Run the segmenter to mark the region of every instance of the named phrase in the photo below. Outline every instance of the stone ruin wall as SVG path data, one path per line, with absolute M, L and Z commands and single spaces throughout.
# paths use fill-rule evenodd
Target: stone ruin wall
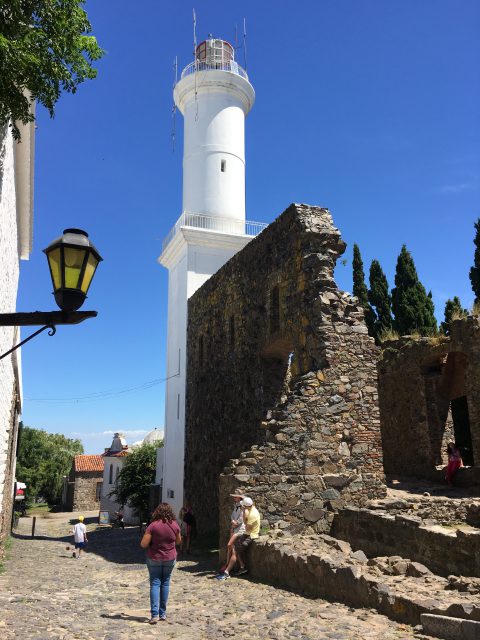
M 382 424 L 382 434 L 385 472 L 392 475 L 423 477 L 442 480 L 441 474 L 434 467 L 446 464 L 446 444 L 455 439 L 450 408 L 451 400 L 465 395 L 467 399 L 473 454 L 476 469 L 471 469 L 465 476 L 468 483 L 480 483 L 480 474 L 476 473 L 480 466 L 480 323 L 478 317 L 470 317 L 452 322 L 452 333 L 448 336 L 415 339 L 407 337 L 388 343 L 383 350 L 378 364 L 379 384 L 379 396 Z
M 72 511 L 91 510 L 99 509 L 100 503 L 96 496 L 97 488 L 97 484 L 103 481 L 103 472 L 77 472 L 75 475 L 73 498 Z
M 334 266 L 345 247 L 327 209 L 292 204 L 282 215 L 215 274 L 189 300 L 185 484 L 185 496 L 194 506 L 200 531 L 216 530 L 220 511 L 220 527 L 225 534 L 231 509 L 230 493 L 238 490 L 253 497 L 267 525 L 327 531 L 336 510 L 347 504 L 362 506 L 371 498 L 384 496 L 383 473 L 376 369 L 377 349 L 368 334 L 357 299 L 339 290 L 333 278 Z

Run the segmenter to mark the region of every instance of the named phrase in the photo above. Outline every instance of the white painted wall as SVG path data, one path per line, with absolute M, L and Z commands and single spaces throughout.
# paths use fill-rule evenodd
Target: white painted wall
M 164 474 L 163 476 L 164 462 L 164 455 L 165 451 L 164 447 L 157 448 L 156 457 L 156 471 L 155 484 L 159 485 L 163 484 L 163 480 Z
M 2 137 L 0 133 L 0 291 L 0 313 L 6 313 L 15 311 L 18 285 L 19 269 L 18 236 L 15 182 L 14 143 L 8 129 Z M 7 467 L 11 462 L 7 459 L 7 453 L 12 417 L 11 413 L 15 378 L 14 366 L 11 356 L 0 360 L 0 520 L 2 512 L 3 500 L 6 492 L 13 491 L 13 487 L 5 487 L 5 478 Z M 12 327 L 0 327 L 0 353 L 3 353 L 14 346 L 16 328 Z
M 32 247 L 33 231 L 33 179 L 34 157 L 34 122 L 19 126 L 23 142 L 18 143 L 13 140 L 10 129 L 6 126 L 0 129 L 0 313 L 14 312 L 16 308 L 20 259 L 28 259 Z M 16 461 L 14 457 L 7 459 L 9 439 L 13 428 L 13 436 L 12 450 L 16 450 L 18 420 L 22 402 L 21 359 L 20 350 L 0 361 L 0 535 L 10 525 L 6 520 L 9 514 L 5 513 L 5 497 L 13 494 L 13 484 Z M 12 327 L 0 327 L 0 354 L 7 351 L 20 341 L 19 329 Z M 7 472 L 12 471 L 12 482 L 6 483 Z M 12 412 L 15 384 L 17 392 L 15 400 L 15 411 Z
M 162 500 L 171 504 L 177 517 L 183 505 L 184 491 L 185 412 L 186 376 L 186 352 L 188 299 L 224 264 L 250 241 L 252 237 L 229 235 L 211 231 L 183 228 L 175 237 L 160 258 L 161 264 L 169 269 L 168 296 L 167 353 L 164 456 L 163 465 L 163 491 Z
M 110 497 L 109 494 L 115 487 L 117 475 L 121 470 L 126 459 L 126 456 L 122 457 L 105 456 L 104 461 L 104 468 L 103 479 L 100 502 L 100 511 L 108 511 L 110 514 L 110 519 L 112 522 L 115 518 L 115 513 L 121 509 L 121 505 L 114 497 Z M 123 508 L 124 520 L 125 524 L 134 525 L 139 524 L 139 519 L 134 513 L 133 509 L 126 505 Z M 112 482 L 110 482 L 110 468 L 112 468 Z

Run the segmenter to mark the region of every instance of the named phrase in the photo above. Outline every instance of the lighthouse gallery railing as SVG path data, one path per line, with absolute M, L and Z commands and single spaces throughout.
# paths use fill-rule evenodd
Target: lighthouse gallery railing
M 235 61 L 213 62 L 206 62 L 198 60 L 191 63 L 184 68 L 181 74 L 181 79 L 196 72 L 211 71 L 217 70 L 230 72 L 240 76 L 248 80 L 248 76 L 245 70 Z
M 162 243 L 162 251 L 164 251 L 173 238 L 179 231 L 183 227 L 188 227 L 206 230 L 211 230 L 227 234 L 244 235 L 253 237 L 257 235 L 269 225 L 264 223 L 212 216 L 201 214 L 183 212 Z

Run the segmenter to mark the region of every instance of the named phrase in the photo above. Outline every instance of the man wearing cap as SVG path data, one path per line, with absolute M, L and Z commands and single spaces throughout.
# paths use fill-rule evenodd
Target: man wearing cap
M 234 544 L 236 539 L 245 532 L 245 524 L 243 518 L 243 508 L 240 504 L 244 497 L 242 494 L 230 494 L 234 501 L 234 508 L 231 514 L 230 521 L 230 533 L 229 540 L 227 544 L 227 555 L 225 564 L 220 570 L 219 574 L 223 574 L 229 563 L 231 557 Z
M 84 523 L 84 516 L 80 515 L 78 519 L 79 521 L 73 528 L 73 533 L 76 552 L 73 552 L 73 557 L 80 558 L 83 549 L 88 541 L 86 530 L 86 527 Z
M 230 572 L 233 568 L 238 560 L 240 567 L 236 575 L 246 574 L 248 570 L 246 566 L 245 553 L 253 540 L 258 538 L 260 529 L 260 514 L 254 505 L 253 500 L 249 497 L 244 497 L 240 502 L 243 512 L 243 519 L 245 526 L 245 532 L 236 538 L 232 550 L 231 556 L 227 566 L 224 572 L 217 576 L 217 580 L 227 580 L 230 576 Z

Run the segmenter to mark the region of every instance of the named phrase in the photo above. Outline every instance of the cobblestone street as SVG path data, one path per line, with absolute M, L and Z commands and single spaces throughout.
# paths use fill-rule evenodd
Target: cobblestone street
M 418 637 L 410 627 L 397 624 L 374 612 L 365 610 L 352 610 L 342 605 L 311 599 L 241 578 L 220 582 L 213 579 L 216 562 L 215 555 L 194 556 L 179 561 L 173 575 L 166 622 L 152 627 L 147 624 L 149 612 L 147 572 L 143 562 L 143 553 L 138 547 L 139 537 L 138 529 L 96 529 L 93 518 L 86 518 L 89 531 L 89 546 L 84 558 L 76 561 L 66 546 L 71 544 L 69 514 L 63 513 L 37 519 L 35 540 L 30 539 L 31 518 L 21 518 L 6 565 L 6 572 L 0 576 L 0 634 L 3 639 L 86 639 L 118 640 L 130 638 L 174 638 L 178 640 L 193 640 L 227 638 L 312 640 L 333 639 L 343 640 L 372 639 L 392 640 Z

